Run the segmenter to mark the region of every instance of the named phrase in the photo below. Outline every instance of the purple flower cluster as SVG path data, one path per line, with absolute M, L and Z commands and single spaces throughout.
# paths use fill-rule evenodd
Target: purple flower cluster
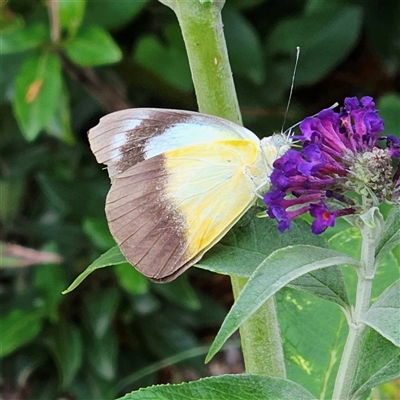
M 278 220 L 278 228 L 281 232 L 290 228 L 291 222 L 295 217 L 307 212 L 313 217 L 312 230 L 314 234 L 321 234 L 326 228 L 334 225 L 336 217 L 364 212 L 369 208 L 385 201 L 400 204 L 400 193 L 399 166 L 395 173 L 392 160 L 400 157 L 400 139 L 393 136 L 379 137 L 384 127 L 383 120 L 379 117 L 372 98 L 367 96 L 359 100 L 355 97 L 345 99 L 345 104 L 338 113 L 330 109 L 323 110 L 315 117 L 307 117 L 300 125 L 301 135 L 296 137 L 302 144 L 302 153 L 292 149 L 274 162 L 274 169 L 270 178 L 274 188 L 263 197 L 268 207 L 267 215 Z M 384 139 L 386 143 L 386 148 L 377 147 Z

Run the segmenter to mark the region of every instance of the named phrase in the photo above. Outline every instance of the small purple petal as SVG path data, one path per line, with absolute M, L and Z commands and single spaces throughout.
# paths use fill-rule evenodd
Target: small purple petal
M 359 105 L 359 101 L 357 97 L 346 97 L 344 101 L 345 106 L 344 108 L 348 111 L 358 110 L 360 108 Z
M 361 104 L 368 110 L 375 110 L 375 104 L 372 97 L 368 96 L 365 96 L 360 99 Z
M 303 158 L 299 161 L 297 170 L 301 173 L 306 176 L 310 176 L 321 168 L 325 165 L 325 159 L 323 154 L 318 146 L 314 144 L 310 144 L 305 146 L 303 152 Z
M 283 200 L 285 196 L 285 192 L 283 192 L 279 190 L 270 190 L 272 191 L 268 192 L 265 194 L 263 199 L 266 205 L 271 206 L 278 204 Z
M 280 190 L 285 190 L 289 187 L 291 183 L 290 179 L 286 177 L 282 171 L 278 169 L 274 169 L 271 175 L 270 174 L 270 179 L 273 186 Z
M 306 140 L 311 138 L 312 134 L 316 131 L 316 119 L 312 117 L 306 117 L 300 124 L 300 129 L 302 133 L 302 137 L 301 135 L 302 140 Z
M 314 234 L 320 234 L 325 231 L 329 227 L 334 226 L 335 220 L 335 214 L 329 211 L 325 204 L 321 203 L 322 204 L 310 204 L 310 215 L 315 218 L 316 218 L 312 224 L 311 229 Z

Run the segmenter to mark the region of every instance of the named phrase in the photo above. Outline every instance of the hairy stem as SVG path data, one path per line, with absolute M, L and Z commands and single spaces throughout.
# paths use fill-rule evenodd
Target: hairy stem
M 284 357 L 280 335 L 276 309 L 275 298 L 272 297 L 254 314 L 240 327 L 240 333 L 244 359 L 247 373 L 257 374 L 271 376 L 275 377 L 286 378 L 286 374 L 284 361 Z M 248 280 L 244 278 L 232 278 L 232 285 L 235 298 L 237 297 Z
M 377 266 L 375 262 L 375 252 L 382 230 L 381 215 L 374 211 L 369 214 L 374 215 L 375 220 L 373 226 L 369 226 L 365 223 L 361 223 L 362 244 L 361 255 L 361 266 L 357 271 L 358 279 L 355 305 L 351 315 L 351 320 L 349 324 L 349 331 L 335 383 L 333 395 L 333 399 L 338 400 L 347 400 L 350 396 L 362 345 L 364 333 L 367 327 L 361 320 L 364 314 L 368 311 L 370 303 L 373 278 L 374 278 Z
M 241 116 L 236 94 L 225 41 L 221 16 L 221 10 L 224 4 L 225 0 L 216 0 L 210 2 L 171 0 L 159 0 L 174 10 L 177 16 L 182 32 L 188 56 L 198 104 L 201 112 L 219 116 L 240 124 Z M 274 300 L 265 304 L 244 323 L 240 329 L 243 354 L 247 373 L 271 375 L 278 377 L 285 377 L 285 369 Z M 231 278 L 235 298 L 236 299 L 247 280 L 236 277 Z

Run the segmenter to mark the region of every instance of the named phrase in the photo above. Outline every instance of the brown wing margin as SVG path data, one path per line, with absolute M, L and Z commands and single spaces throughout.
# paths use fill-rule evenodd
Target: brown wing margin
M 106 213 L 112 235 L 121 249 L 127 260 L 146 276 L 155 281 L 166 281 L 171 280 L 185 270 L 180 268 L 189 261 L 184 253 L 187 246 L 185 234 L 185 221 L 176 209 L 169 203 L 165 195 L 166 172 L 164 168 L 164 159 L 162 154 L 135 165 L 115 179 L 106 201 Z M 186 269 L 197 260 L 194 260 Z

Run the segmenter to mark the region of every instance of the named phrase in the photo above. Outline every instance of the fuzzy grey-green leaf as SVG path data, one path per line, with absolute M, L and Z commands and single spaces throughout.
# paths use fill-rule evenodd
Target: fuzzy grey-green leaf
M 218 400 L 274 400 L 278 399 L 283 400 L 301 400 L 316 399 L 311 394 L 295 382 L 278 378 L 256 375 L 224 375 L 222 376 L 205 378 L 195 381 L 173 385 L 161 385 L 145 388 L 125 395 L 117 400 L 148 400 L 152 399 L 165 400 L 209 400 L 213 399 Z
M 362 321 L 374 329 L 391 342 L 398 347 L 400 347 L 400 279 L 399 279 L 382 293 L 382 294 L 375 302 L 363 317 Z
M 379 263 L 384 255 L 396 248 L 395 247 L 400 245 L 400 206 L 393 206 L 385 222 L 384 230 L 380 241 L 376 249 L 376 262 Z
M 358 261 L 344 254 L 328 249 L 313 246 L 301 245 L 296 245 L 277 250 L 264 260 L 252 275 L 228 314 L 217 335 L 211 347 L 208 355 L 206 361 L 210 360 L 232 334 L 244 322 L 266 301 L 278 291 L 292 281 L 307 273 L 323 268 L 340 264 L 347 264 L 356 266 L 360 265 Z
M 371 389 L 381 384 L 400 377 L 400 349 L 387 340 L 373 329 L 369 329 L 366 335 L 361 352 L 360 358 L 353 385 L 352 392 L 350 399 L 359 399 L 361 395 L 368 392 Z

